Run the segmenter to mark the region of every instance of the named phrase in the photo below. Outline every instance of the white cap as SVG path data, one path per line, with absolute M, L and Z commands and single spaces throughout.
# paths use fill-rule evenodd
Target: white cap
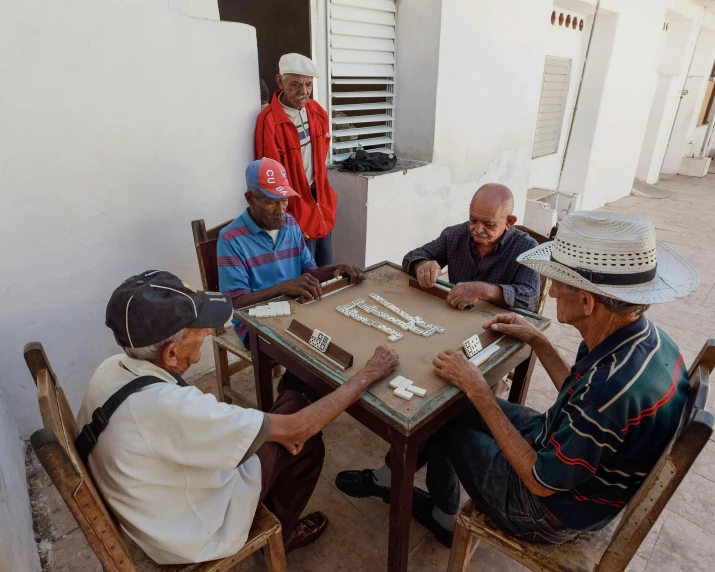
M 290 53 L 282 56 L 279 61 L 279 72 L 281 75 L 288 74 L 294 74 L 315 77 L 319 77 L 318 68 L 312 60 L 298 53 Z

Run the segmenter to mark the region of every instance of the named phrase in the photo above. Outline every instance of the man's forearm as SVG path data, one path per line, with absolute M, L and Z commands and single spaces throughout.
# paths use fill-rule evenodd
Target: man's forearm
M 491 284 L 484 282 L 478 282 L 480 289 L 480 299 L 496 305 L 506 306 L 506 304 L 501 286 Z
M 281 442 L 290 441 L 302 443 L 319 432 L 335 419 L 366 392 L 375 380 L 375 374 L 364 368 L 333 392 L 295 413 L 290 415 L 269 414 L 271 418 L 273 431 L 267 440 Z
M 536 462 L 536 453 L 516 429 L 502 411 L 491 392 L 481 392 L 476 395 L 468 395 L 469 399 L 476 407 L 492 434 L 507 460 L 512 466 L 519 477 L 533 494 L 544 497 L 553 494 L 551 490 L 544 487 L 536 481 L 533 475 L 533 468 Z
M 284 293 L 280 283 L 271 287 L 242 295 L 233 299 L 234 308 L 240 308 L 266 301 L 281 295 Z
M 546 336 L 540 333 L 530 344 L 536 355 L 552 381 L 556 388 L 560 391 L 563 384 L 570 373 L 571 369 L 558 351 L 546 337 Z

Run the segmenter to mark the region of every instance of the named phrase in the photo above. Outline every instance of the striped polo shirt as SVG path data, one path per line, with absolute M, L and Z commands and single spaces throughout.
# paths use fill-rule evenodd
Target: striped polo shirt
M 590 352 L 582 341 L 575 364 L 563 385 L 555 403 L 524 436 L 537 453 L 533 474 L 537 481 L 557 494 L 541 499 L 543 504 L 567 527 L 573 530 L 599 530 L 612 520 L 631 498 L 657 461 L 677 429 L 689 389 L 688 373 L 678 348 L 664 332 L 642 316 L 635 322 L 613 333 Z
M 217 258 L 220 291 L 236 298 L 249 293 L 268 288 L 317 269 L 313 256 L 306 245 L 301 231 L 294 217 L 289 214 L 285 215 L 286 223 L 279 233 L 275 245 L 272 237 L 255 223 L 247 208 L 242 214 L 220 232 L 217 247 Z M 247 335 L 247 327 L 233 317 L 233 322 L 236 332 L 244 343 Z

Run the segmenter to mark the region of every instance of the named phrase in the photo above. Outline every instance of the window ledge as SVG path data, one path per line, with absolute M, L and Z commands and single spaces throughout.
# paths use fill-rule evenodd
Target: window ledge
M 398 159 L 396 167 L 388 171 L 381 171 L 359 172 L 352 173 L 351 171 L 342 171 L 342 173 L 368 178 L 372 178 L 384 175 L 395 173 L 402 170 L 405 175 L 407 171 L 419 168 L 430 164 L 429 162 L 406 159 Z M 340 165 L 335 164 L 333 165 L 328 165 L 328 171 L 339 171 Z

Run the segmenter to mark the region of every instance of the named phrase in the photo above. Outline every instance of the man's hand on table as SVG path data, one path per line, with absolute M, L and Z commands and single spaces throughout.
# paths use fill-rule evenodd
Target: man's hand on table
M 348 276 L 349 280 L 349 284 L 353 285 L 362 282 L 365 278 L 363 271 L 357 266 L 350 265 L 346 264 L 340 264 L 335 267 L 335 269 L 333 273 L 333 277 L 336 278 L 344 274 Z
M 372 357 L 367 362 L 362 371 L 364 374 L 365 382 L 368 387 L 387 376 L 399 366 L 399 356 L 395 350 L 383 345 L 377 347 Z
M 439 263 L 435 261 L 422 261 L 417 263 L 414 269 L 419 285 L 425 288 L 430 288 L 434 286 L 441 272 L 441 267 Z
M 455 285 L 448 294 L 446 301 L 453 307 L 462 310 L 468 306 L 472 305 L 481 300 L 489 299 L 485 288 L 490 285 L 481 282 L 462 282 Z
M 483 325 L 484 329 L 498 332 L 515 337 L 528 344 L 533 346 L 534 342 L 541 339 L 543 335 L 537 328 L 521 317 L 515 314 L 511 313 L 509 314 L 500 314 L 495 316 Z
M 444 352 L 440 353 L 433 361 L 435 372 L 438 376 L 450 382 L 464 392 L 470 399 L 477 398 L 485 392 L 485 394 L 492 395 L 489 386 L 481 372 L 477 366 L 468 360 L 461 350 L 456 351 L 449 349 Z
M 288 296 L 302 296 L 310 300 L 322 298 L 322 292 L 319 280 L 310 274 L 303 274 L 296 278 L 286 281 L 281 284 L 281 294 Z

